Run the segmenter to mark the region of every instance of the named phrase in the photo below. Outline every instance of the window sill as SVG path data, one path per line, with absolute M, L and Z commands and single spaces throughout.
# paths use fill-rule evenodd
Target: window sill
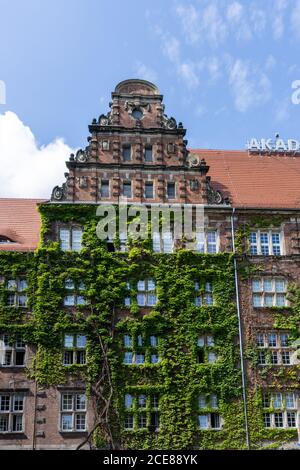
M 0 431 L 0 436 L 10 436 L 12 437 L 25 436 L 25 431 Z
M 61 430 L 58 432 L 62 435 L 66 435 L 64 436 L 68 435 L 69 437 L 69 435 L 78 436 L 86 435 L 88 432 L 87 430 L 83 431 L 84 430 L 80 431 L 71 430 L 73 431 L 71 431 Z

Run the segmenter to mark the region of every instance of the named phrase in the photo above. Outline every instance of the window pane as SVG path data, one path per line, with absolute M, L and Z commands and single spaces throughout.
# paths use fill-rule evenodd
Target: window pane
M 137 302 L 138 306 L 145 306 L 146 304 L 146 295 L 144 294 L 138 294 L 137 297 Z
M 294 412 L 287 412 L 287 425 L 289 428 L 292 427 L 296 427 L 296 413 Z
M 141 364 L 145 363 L 145 355 L 143 354 L 137 354 L 136 357 L 136 362 L 137 364 Z
M 123 161 L 130 161 L 131 159 L 131 146 L 129 145 L 125 145 L 127 146 L 123 146 L 122 151 Z
M 74 290 L 75 288 L 74 281 L 70 279 L 66 279 L 65 282 L 65 288 L 68 289 Z
M 73 410 L 73 395 L 71 394 L 63 394 L 62 397 L 62 410 L 70 411 Z
M 77 348 L 85 348 L 86 346 L 86 336 L 84 335 L 77 335 L 76 340 L 76 344 Z
M 155 282 L 152 280 L 148 280 L 148 289 L 146 290 L 150 291 L 154 291 L 155 289 Z
M 154 294 L 148 294 L 147 299 L 147 306 L 152 306 L 156 305 L 156 295 Z
M 20 279 L 18 283 L 18 291 L 20 292 L 26 290 L 28 286 L 27 283 L 28 282 L 24 279 Z
M 152 162 L 153 160 L 152 149 L 152 145 L 151 147 L 150 145 L 145 147 L 145 161 L 148 162 Z
M 260 279 L 253 279 L 252 282 L 252 291 L 255 292 L 261 292 L 262 290 L 262 284 Z
M 142 413 L 143 414 L 139 414 L 138 419 L 138 426 L 141 430 L 142 429 L 146 428 L 147 424 L 147 421 L 146 414 Z
M 125 429 L 133 429 L 133 416 L 132 414 L 125 416 L 125 420 L 124 425 Z
M 77 394 L 76 397 L 76 410 L 85 410 L 86 408 L 86 398 L 85 394 Z
M 217 358 L 216 354 L 213 352 L 209 352 L 208 355 L 208 361 L 209 363 L 213 363 L 216 362 Z
M 19 415 L 13 415 L 12 424 L 12 431 L 15 432 L 22 432 L 23 430 L 23 415 L 21 414 L 17 414 Z
M 156 354 L 151 354 L 151 363 L 158 363 L 159 361 L 159 356 Z
M 214 408 L 218 408 L 217 396 L 215 395 L 211 395 L 211 407 Z
M 204 253 L 205 251 L 205 237 L 203 232 L 197 232 L 196 235 L 196 251 L 200 253 Z
M 66 334 L 64 336 L 64 347 L 68 348 L 72 348 L 74 344 L 74 335 Z
M 143 340 L 142 335 L 138 335 L 137 338 L 137 342 L 138 346 L 143 346 Z
M 289 365 L 291 363 L 290 356 L 290 352 L 288 351 L 283 351 L 282 354 L 282 364 L 285 365 Z
M 256 307 L 261 307 L 262 305 L 262 296 L 257 294 L 254 294 L 252 298 L 253 300 L 253 306 Z
M 211 413 L 211 425 L 212 429 L 219 429 L 220 427 L 220 415 L 215 413 Z
M 264 279 L 263 283 L 264 285 L 264 291 L 267 292 L 271 292 L 273 291 L 272 280 L 270 279 Z
M 84 431 L 86 428 L 86 415 L 84 414 L 76 414 L 75 417 L 75 429 L 78 431 Z
M 274 408 L 282 408 L 282 397 L 281 393 L 275 393 L 274 396 L 274 402 L 273 404 Z
M 24 397 L 21 395 L 14 395 L 13 398 L 13 411 L 23 411 Z
M 285 290 L 285 280 L 283 279 L 277 279 L 279 278 L 275 279 L 275 288 L 276 292 L 282 293 L 285 292 L 286 288 Z
M 293 409 L 295 408 L 295 397 L 293 393 L 287 393 L 285 397 L 286 404 L 286 408 Z
M 157 347 L 158 343 L 157 337 L 153 335 L 151 335 L 150 338 L 150 343 L 151 347 Z
M 198 421 L 200 430 L 201 429 L 207 429 L 208 427 L 208 415 L 201 415 L 199 416 L 198 417 Z
M 276 306 L 285 306 L 286 304 L 286 298 L 284 294 L 277 294 L 276 297 Z
M 271 347 L 276 347 L 277 345 L 277 338 L 276 334 L 270 333 L 272 334 L 268 334 L 268 346 Z
M 208 335 L 207 338 L 207 345 L 210 346 L 214 346 L 214 340 L 213 336 Z
M 274 421 L 275 427 L 282 428 L 283 426 L 283 413 L 274 413 Z
M 76 352 L 76 363 L 79 364 L 83 365 L 86 364 L 86 354 L 84 350 L 80 350 Z
M 132 407 L 133 403 L 133 396 L 130 394 L 125 394 L 125 407 L 126 409 L 130 409 Z
M 82 230 L 80 229 L 73 229 L 72 232 L 72 249 L 75 251 L 80 251 L 82 247 Z
M 259 347 L 264 347 L 264 335 L 262 334 L 258 334 L 256 337 L 256 345 Z
M 126 334 L 126 335 L 123 336 L 123 342 L 125 347 L 132 347 L 132 340 L 131 336 Z
M 63 362 L 64 365 L 72 365 L 73 363 L 74 354 L 73 351 L 64 351 L 64 355 Z
M 137 286 L 138 291 L 145 291 L 145 281 L 138 281 Z
M 175 198 L 175 183 L 173 182 L 168 182 L 167 185 L 167 197 L 171 199 Z
M 204 298 L 205 300 L 206 305 L 213 305 L 213 296 L 210 294 L 205 294 Z
M 0 415 L 0 432 L 6 432 L 8 431 L 9 421 L 9 415 Z
M 101 185 L 101 197 L 106 198 L 110 197 L 109 196 L 109 181 L 105 180 L 102 180 Z
M 0 411 L 10 411 L 10 395 L 0 395 Z
M 67 306 L 74 306 L 75 304 L 75 295 L 68 295 L 70 296 L 65 296 L 64 301 L 64 305 Z
M 84 296 L 77 296 L 76 299 L 76 304 L 79 305 L 86 305 L 86 300 Z
M 64 229 L 60 229 L 60 246 L 62 250 L 70 250 L 70 230 Z
M 124 182 L 123 185 L 123 196 L 129 198 L 133 197 L 132 196 L 131 186 L 131 182 Z
M 204 395 L 200 395 L 198 401 L 198 405 L 200 409 L 206 408 L 207 407 L 206 396 Z
M 153 182 L 146 182 L 145 185 L 145 198 L 153 198 Z
M 73 422 L 72 415 L 70 414 L 62 414 L 61 417 L 61 429 L 64 431 L 71 431 L 73 427 L 72 422 Z
M 268 307 L 272 307 L 274 304 L 274 295 L 272 294 L 266 294 L 264 297 L 264 305 Z
M 138 396 L 138 407 L 142 408 L 146 407 L 146 395 L 144 394 L 142 394 Z
M 287 347 L 288 345 L 288 339 L 289 335 L 286 333 L 281 333 L 280 336 L 281 346 L 283 347 Z
M 264 425 L 266 428 L 270 428 L 271 426 L 271 417 L 270 413 L 264 413 L 263 416 L 264 421 Z
M 124 355 L 124 364 L 132 364 L 133 362 L 133 353 L 131 352 L 125 352 Z
M 203 347 L 205 343 L 205 339 L 204 336 L 200 336 L 199 338 L 198 336 L 197 345 L 199 347 Z

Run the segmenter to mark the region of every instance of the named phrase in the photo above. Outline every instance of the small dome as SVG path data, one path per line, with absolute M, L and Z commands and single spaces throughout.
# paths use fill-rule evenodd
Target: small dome
M 119 94 L 130 95 L 160 95 L 158 88 L 152 83 L 145 80 L 137 79 L 130 79 L 123 81 L 118 84 L 115 89 L 115 93 Z

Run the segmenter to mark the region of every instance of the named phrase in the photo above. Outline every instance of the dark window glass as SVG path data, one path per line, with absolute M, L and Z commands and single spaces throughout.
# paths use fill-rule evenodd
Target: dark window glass
M 131 146 L 129 145 L 124 145 L 122 150 L 123 160 L 124 161 L 130 161 L 131 159 Z
M 101 197 L 108 198 L 109 196 L 109 181 L 107 180 L 102 180 L 101 185 Z
M 200 363 L 204 363 L 204 352 L 203 350 L 199 350 L 197 353 L 197 362 Z
M 153 182 L 146 182 L 145 185 L 145 198 L 153 198 Z
M 168 182 L 167 185 L 167 197 L 170 198 L 175 198 L 175 183 L 173 182 Z
M 145 147 L 145 161 L 148 162 L 152 162 L 153 160 L 152 146 L 150 145 L 149 145 Z
M 131 184 L 131 182 L 124 182 L 123 185 L 123 196 L 130 198 L 132 197 Z

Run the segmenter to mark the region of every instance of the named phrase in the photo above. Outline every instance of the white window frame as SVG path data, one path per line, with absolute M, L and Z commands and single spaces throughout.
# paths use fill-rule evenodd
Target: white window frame
M 219 237 L 218 230 L 216 229 L 207 229 L 203 232 L 196 232 L 195 241 L 195 246 L 194 251 L 200 253 L 212 254 L 216 254 L 219 253 Z M 214 233 L 215 238 L 214 242 L 208 240 L 211 233 Z M 211 245 L 215 247 L 215 250 L 210 249 Z
M 60 432 L 65 433 L 82 433 L 87 431 L 87 398 L 85 392 L 80 391 L 76 392 L 72 391 L 62 391 L 60 398 Z M 67 415 L 72 417 L 72 429 L 63 429 L 63 415 Z M 78 415 L 85 416 L 85 429 L 76 429 L 76 418 Z M 85 409 L 77 408 L 77 397 L 82 396 L 83 394 L 85 397 Z M 73 398 L 72 399 L 71 409 L 64 409 L 64 397 L 68 395 Z
M 157 304 L 156 287 L 155 281 L 152 279 L 145 279 L 138 281 L 137 286 L 137 305 L 140 307 L 153 307 Z M 149 288 L 149 283 L 153 283 L 154 287 L 153 289 Z M 152 295 L 154 299 L 154 303 L 148 299 L 153 298 L 151 297 Z M 141 303 L 141 299 L 143 295 L 144 300 Z
M 63 344 L 63 365 L 67 367 L 67 366 L 78 365 L 86 365 L 86 343 L 87 339 L 86 335 L 85 335 L 78 333 L 65 333 L 63 339 L 64 343 Z M 72 356 L 72 361 L 70 364 L 65 362 L 65 354 L 71 354 Z M 81 337 L 85 338 L 85 346 L 79 346 L 78 343 L 78 338 Z M 66 343 L 66 338 L 67 336 L 72 337 L 72 346 L 67 346 Z M 84 362 L 79 362 L 77 361 L 79 352 L 80 353 L 85 353 L 81 355 L 84 359 Z
M 9 410 L 0 410 L 0 416 L 8 416 L 8 429 L 4 431 L 0 430 L 0 434 L 13 434 L 24 433 L 24 422 L 25 400 L 25 395 L 22 393 L 9 393 L 0 391 L 0 397 L 9 397 Z M 22 429 L 18 430 L 13 430 L 13 422 L 14 416 L 21 416 L 22 424 Z M 22 397 L 22 410 L 14 409 L 17 396 L 18 397 Z
M 0 367 L 6 367 L 4 368 L 14 367 L 21 368 L 25 367 L 26 363 L 26 344 L 21 338 L 11 343 L 9 339 L 9 335 L 3 332 L 0 336 Z M 16 356 L 18 352 L 24 353 L 23 365 L 16 364 Z M 6 365 L 6 352 L 10 353 L 10 363 Z M 17 344 L 21 344 L 21 346 Z
M 249 251 L 251 256 L 282 256 L 284 253 L 283 234 L 281 230 L 251 230 L 249 237 Z M 279 234 L 279 240 L 280 238 L 279 244 L 276 243 L 273 244 L 273 234 Z M 263 234 L 267 234 L 268 241 L 266 244 L 262 242 L 261 237 Z M 274 248 L 278 246 L 279 245 L 280 249 L 280 254 L 274 254 Z M 263 246 L 268 246 L 268 254 L 263 254 Z M 251 241 L 252 234 L 256 234 L 256 241 L 255 243 Z M 255 253 L 252 251 L 258 251 Z M 253 248 L 256 247 L 256 250 Z
M 169 254 L 174 252 L 174 241 L 173 234 L 171 231 L 163 233 L 154 232 L 152 235 L 152 243 L 153 251 L 157 253 L 162 253 Z
M 269 397 L 269 407 L 263 406 L 263 416 L 265 422 L 265 415 L 267 415 L 270 421 L 270 426 L 264 427 L 267 429 L 295 429 L 299 426 L 300 418 L 300 403 L 299 394 L 292 391 L 288 391 L 284 392 L 280 392 L 266 393 Z M 278 413 L 282 413 L 283 422 L 283 426 L 275 426 L 275 415 Z M 295 426 L 288 426 L 288 413 L 295 413 Z M 294 407 L 287 406 L 287 395 L 293 395 Z M 281 406 L 274 407 L 275 395 L 280 395 Z M 263 397 L 263 401 L 267 402 Z
M 83 230 L 81 227 L 77 227 L 73 226 L 75 227 L 60 227 L 59 230 L 59 237 L 60 247 L 62 251 L 73 251 L 80 252 L 82 248 L 82 238 Z M 63 238 L 61 234 L 65 232 L 67 235 L 67 237 Z M 78 239 L 79 240 L 75 240 L 77 232 L 80 235 Z
M 201 288 L 201 292 L 197 295 L 196 296 L 194 300 L 194 304 L 196 307 L 209 306 L 213 306 L 214 304 L 214 300 L 212 283 L 210 282 L 205 282 L 204 288 L 204 292 Z M 200 289 L 200 284 L 197 282 L 194 283 L 195 292 L 197 293 Z M 212 300 L 208 302 L 208 298 Z
M 284 308 L 289 306 L 289 302 L 287 298 L 287 281 L 282 277 L 277 276 L 275 277 L 269 277 L 265 276 L 263 277 L 256 277 L 251 280 L 252 300 L 252 304 L 253 308 L 264 308 L 273 307 Z M 283 281 L 284 285 L 284 290 L 276 290 L 276 282 Z M 284 297 L 284 305 L 279 304 L 277 299 L 281 296 Z M 270 282 L 271 286 L 270 290 L 266 289 L 265 286 L 266 282 Z M 272 297 L 272 302 L 270 305 L 266 299 Z M 255 305 L 256 301 L 255 299 L 259 299 L 259 305 Z M 255 282 L 259 287 L 254 287 Z
M 28 288 L 28 284 L 25 277 L 18 277 L 14 279 L 12 278 L 6 280 L 6 288 L 8 292 L 8 299 L 12 299 L 13 299 L 13 303 L 9 300 L 8 301 L 8 306 L 13 307 L 23 308 L 27 308 L 28 298 L 27 292 Z M 19 300 L 23 299 L 22 302 Z

